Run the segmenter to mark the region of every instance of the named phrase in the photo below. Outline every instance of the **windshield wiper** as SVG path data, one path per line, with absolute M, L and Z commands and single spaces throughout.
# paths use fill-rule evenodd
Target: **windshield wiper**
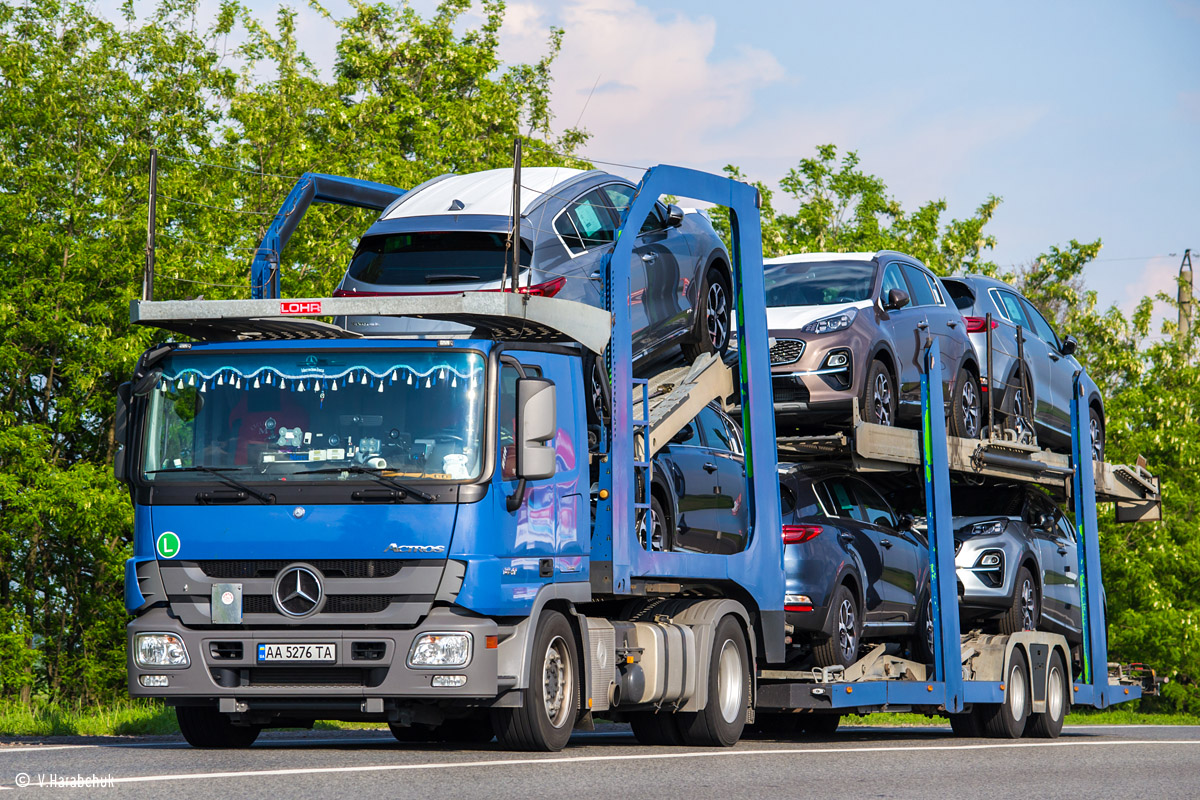
M 197 465 L 185 467 L 160 469 L 146 472 L 146 474 L 194 472 L 203 472 L 214 476 L 230 487 L 243 491 L 267 504 L 274 504 L 274 497 L 258 491 L 245 483 L 223 473 L 231 471 L 242 471 L 244 467 L 231 467 L 217 468 Z
M 399 490 L 401 500 L 405 499 L 410 496 L 427 503 L 434 499 L 433 495 L 407 485 L 389 477 L 382 475 L 380 469 L 356 465 L 332 467 L 304 471 L 299 474 L 330 474 L 342 472 L 369 476 L 377 482 Z

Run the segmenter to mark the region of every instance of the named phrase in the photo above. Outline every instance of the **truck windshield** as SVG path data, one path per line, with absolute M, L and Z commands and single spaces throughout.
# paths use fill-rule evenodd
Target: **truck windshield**
M 347 480 L 368 470 L 400 480 L 469 481 L 479 477 L 483 462 L 484 360 L 481 354 L 441 349 L 437 351 L 359 353 L 240 355 L 196 353 L 172 355 L 162 363 L 163 377 L 150 395 L 141 466 L 146 481 L 213 481 L 223 474 L 244 482 Z
M 871 298 L 876 267 L 873 262 L 851 261 L 836 261 L 832 262 L 808 262 L 765 265 L 764 273 L 766 305 L 770 307 L 829 305 L 863 301 Z

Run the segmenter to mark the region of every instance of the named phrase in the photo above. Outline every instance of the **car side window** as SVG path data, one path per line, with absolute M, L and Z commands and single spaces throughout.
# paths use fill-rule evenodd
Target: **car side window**
M 698 421 L 695 419 L 686 424 L 680 432 L 685 437 L 680 441 L 671 441 L 672 446 L 683 446 L 702 447 L 703 443 L 700 434 Z
M 908 294 L 909 290 L 905 281 L 898 263 L 892 262 L 885 267 L 881 283 L 880 298 L 886 303 L 889 294 L 892 289 L 898 289 Z
M 1039 337 L 1057 351 L 1060 347 L 1058 339 L 1052 328 L 1039 311 L 1035 308 L 1027 300 L 1022 304 L 1028 318 L 1031 322 L 1036 333 Z
M 927 306 L 937 304 L 929 282 L 922 270 L 912 265 L 904 264 L 903 269 L 912 289 L 914 305 Z
M 743 450 L 740 430 L 736 428 L 736 423 L 731 419 L 727 417 L 721 417 L 723 424 L 727 432 L 730 444 L 730 452 L 734 455 L 740 457 L 743 455 Z
M 738 452 L 738 448 L 731 440 L 730 432 L 719 414 L 710 407 L 706 407 L 696 416 L 703 431 L 703 435 L 707 448 L 729 452 Z
M 889 505 L 876 491 L 864 482 L 856 480 L 853 482 L 855 494 L 864 512 L 866 520 L 873 525 L 896 529 L 897 525 L 895 517 Z
M 1020 300 L 1015 294 L 1005 291 L 997 291 L 994 295 L 997 300 L 1002 315 L 1011 322 L 1026 329 L 1031 327 L 1022 307 Z
M 615 216 L 609 212 L 611 204 L 601 192 L 594 189 L 572 203 L 559 219 L 566 217 L 573 226 L 578 239 L 573 242 L 583 249 L 573 249 L 563 232 L 564 225 L 556 220 L 556 230 L 564 237 L 563 241 L 573 253 L 612 243 L 615 238 L 616 227 Z
M 1058 524 L 1061 534 L 1068 540 L 1072 542 L 1077 542 L 1076 532 L 1069 519 L 1064 515 L 1060 513 L 1056 515 Z
M 849 485 L 843 479 L 829 479 L 822 484 L 830 501 L 829 509 L 835 515 L 842 518 L 866 521 L 865 516 L 853 494 Z
M 613 209 L 614 215 L 618 220 L 632 202 L 634 194 L 634 188 L 623 184 L 610 184 L 602 187 Z M 665 228 L 666 224 L 658 203 L 656 203 L 642 225 L 638 235 Z
M 924 273 L 924 276 L 929 284 L 935 300 L 935 304 L 940 305 L 945 305 L 945 301 L 942 293 L 940 281 L 934 276 L 928 273 Z
M 583 252 L 587 249 L 581 235 L 578 231 L 569 213 L 562 213 L 555 219 L 555 229 L 563 243 L 572 254 L 578 254 Z

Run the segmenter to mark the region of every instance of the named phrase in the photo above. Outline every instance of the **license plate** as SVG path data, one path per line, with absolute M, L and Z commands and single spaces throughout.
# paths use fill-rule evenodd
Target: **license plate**
M 336 661 L 336 643 L 290 643 L 272 644 L 261 643 L 258 645 L 257 662 L 331 662 Z

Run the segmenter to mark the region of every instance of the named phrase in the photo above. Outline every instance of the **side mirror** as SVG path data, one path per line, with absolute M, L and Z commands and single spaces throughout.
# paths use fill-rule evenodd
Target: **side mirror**
M 915 524 L 915 517 L 911 514 L 905 513 L 900 515 L 897 525 L 897 529 L 901 531 L 913 531 Z
M 674 204 L 667 205 L 668 216 L 667 217 L 667 227 L 677 227 L 682 224 L 684 217 L 684 212 L 680 207 Z
M 888 311 L 898 310 L 909 304 L 911 298 L 903 289 L 894 288 L 889 291 L 886 301 L 883 308 Z
M 670 442 L 676 444 L 681 444 L 691 439 L 694 435 L 694 429 L 691 423 L 686 423 L 675 435 L 671 437 Z
M 1062 342 L 1060 347 L 1060 351 L 1063 356 L 1071 356 L 1076 352 L 1078 343 L 1076 339 L 1072 336 L 1068 334 Z
M 1034 527 L 1039 530 L 1046 531 L 1052 530 L 1054 526 L 1054 518 L 1052 514 L 1043 512 L 1035 515 L 1034 523 Z
M 130 391 L 133 396 L 143 397 L 149 394 L 159 383 L 162 378 L 163 372 L 161 368 L 152 368 L 133 382 Z
M 555 385 L 552 381 L 540 378 L 518 379 L 516 386 L 518 410 L 516 424 L 516 436 L 517 446 L 516 471 L 519 479 L 535 480 L 553 477 L 556 471 L 556 453 L 552 441 L 557 430 L 556 417 L 556 394 Z
M 132 382 L 126 382 L 119 385 L 117 391 L 117 404 L 114 419 L 114 440 L 116 444 L 116 450 L 114 458 L 114 477 L 120 482 L 126 482 L 128 477 L 126 464 L 128 419 L 129 406 L 132 398 Z

